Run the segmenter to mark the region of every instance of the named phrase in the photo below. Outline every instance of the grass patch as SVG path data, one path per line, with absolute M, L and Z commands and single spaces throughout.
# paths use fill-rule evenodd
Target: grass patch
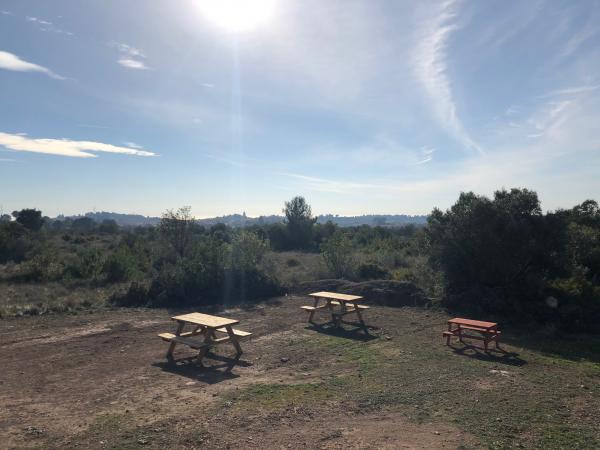
M 292 406 L 305 406 L 324 402 L 334 400 L 339 396 L 339 390 L 345 386 L 344 380 L 332 377 L 331 379 L 323 382 L 316 383 L 294 384 L 256 384 L 230 395 L 225 395 L 224 406 L 234 406 L 238 409 L 245 409 L 251 406 L 255 407 L 257 406 L 269 410 L 277 410 L 286 408 Z

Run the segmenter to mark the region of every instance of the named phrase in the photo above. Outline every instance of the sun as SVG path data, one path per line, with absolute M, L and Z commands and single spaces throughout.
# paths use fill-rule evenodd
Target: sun
M 197 4 L 200 11 L 207 19 L 221 27 L 231 32 L 238 33 L 252 30 L 268 22 L 271 18 L 273 14 L 275 6 L 275 0 L 198 0 Z

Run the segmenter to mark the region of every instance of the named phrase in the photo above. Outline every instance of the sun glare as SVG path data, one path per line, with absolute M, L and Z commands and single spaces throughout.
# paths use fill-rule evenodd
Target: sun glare
M 275 0 L 199 0 L 197 4 L 201 12 L 208 20 L 229 31 L 234 32 L 242 32 L 254 29 L 269 21 L 273 14 L 275 4 Z

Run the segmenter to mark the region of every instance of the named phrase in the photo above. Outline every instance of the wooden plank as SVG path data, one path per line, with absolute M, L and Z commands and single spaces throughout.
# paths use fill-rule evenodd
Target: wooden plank
M 370 308 L 369 306 L 363 305 L 356 305 L 356 307 L 360 310 L 365 310 Z M 347 308 L 348 311 L 353 311 L 354 309 L 354 305 L 349 305 Z
M 316 292 L 308 294 L 309 296 L 317 298 L 331 299 L 336 300 L 341 302 L 356 301 L 364 299 L 362 296 L 351 295 L 325 291 Z
M 233 333 L 236 337 L 241 338 L 247 337 L 252 335 L 252 333 L 250 332 L 245 331 L 237 329 L 232 329 Z M 223 329 L 217 329 L 216 331 L 224 333 L 226 333 L 228 332 L 226 328 L 221 328 Z
M 232 329 L 234 333 L 239 339 L 248 337 L 252 335 L 252 333 L 236 329 Z M 161 333 L 157 336 L 166 341 L 170 341 L 177 336 L 175 334 L 166 332 L 168 333 Z M 197 336 L 201 333 L 185 332 L 187 333 L 181 333 L 179 337 L 185 337 Z M 226 329 L 217 329 L 216 331 L 227 333 Z M 220 338 L 214 342 L 219 342 L 223 339 L 228 339 L 226 338 Z
M 455 318 L 448 320 L 449 325 L 450 324 L 464 325 L 483 328 L 487 329 L 497 327 L 497 323 L 482 321 L 468 319 L 462 318 Z
M 475 327 L 461 324 L 459 329 L 465 330 L 469 330 L 478 331 L 487 334 L 501 334 L 501 331 L 497 330 L 479 327 Z M 458 329 L 459 328 L 455 329 L 458 330 Z
M 239 320 L 230 319 L 201 313 L 190 313 L 186 314 L 172 317 L 172 319 L 180 322 L 184 322 L 191 323 L 213 329 L 226 327 L 229 326 L 239 324 Z

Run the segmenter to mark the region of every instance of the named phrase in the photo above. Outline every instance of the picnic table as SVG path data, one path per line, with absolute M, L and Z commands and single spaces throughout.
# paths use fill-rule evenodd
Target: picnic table
M 499 340 L 501 333 L 498 329 L 498 323 L 483 321 L 461 318 L 454 318 L 449 320 L 448 321 L 448 330 L 443 333 L 443 336 L 446 337 L 446 345 L 450 345 L 450 338 L 454 336 L 458 337 L 459 341 L 464 343 L 463 339 L 466 338 L 478 340 L 483 340 L 485 349 L 487 353 L 489 342 L 494 341 L 496 348 L 499 348 Z M 478 334 L 470 333 L 474 332 Z
M 366 328 L 361 312 L 370 307 L 358 303 L 364 300 L 362 296 L 351 295 L 325 291 L 307 294 L 315 300 L 313 306 L 302 306 L 301 308 L 309 313 L 308 321 L 312 323 L 314 315 L 317 311 L 325 311 L 331 313 L 332 321 L 338 327 L 343 317 L 349 314 L 356 314 L 362 327 Z
M 173 352 L 177 344 L 183 344 L 195 349 L 199 350 L 198 360 L 201 361 L 211 347 L 228 342 L 232 344 L 236 350 L 236 358 L 242 354 L 242 349 L 238 341 L 251 335 L 251 333 L 233 328 L 233 326 L 239 324 L 239 320 L 232 319 L 195 312 L 187 314 L 175 316 L 170 318 L 178 323 L 175 333 L 162 333 L 158 335 L 161 339 L 170 343 L 166 356 L 168 360 L 173 360 Z M 187 332 L 183 332 L 186 325 L 191 325 L 193 329 Z

